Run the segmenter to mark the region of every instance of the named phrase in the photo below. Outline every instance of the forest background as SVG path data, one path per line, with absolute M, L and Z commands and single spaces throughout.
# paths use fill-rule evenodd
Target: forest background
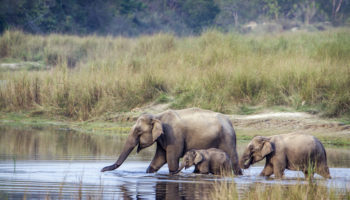
M 39 34 L 52 33 L 62 33 L 80 35 L 91 34 L 135 36 L 160 32 L 173 33 L 180 36 L 198 34 L 207 29 L 215 27 L 219 31 L 232 31 L 244 32 L 256 24 L 271 23 L 266 29 L 270 31 L 278 31 L 287 29 L 304 27 L 322 30 L 331 25 L 336 26 L 350 24 L 350 0 L 251 0 L 247 1 L 231 0 L 34 0 L 0 0 L 0 33 L 7 29 L 16 28 L 27 32 Z

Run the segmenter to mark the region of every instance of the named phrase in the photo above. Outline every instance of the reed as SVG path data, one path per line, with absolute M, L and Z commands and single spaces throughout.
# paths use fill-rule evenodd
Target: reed
M 288 106 L 301 111 L 315 110 L 331 117 L 350 116 L 350 90 L 345 89 L 350 87 L 350 29 L 336 29 L 332 31 L 284 33 L 269 35 L 241 35 L 233 33 L 223 33 L 213 30 L 209 30 L 200 36 L 179 38 L 169 34 L 159 34 L 135 38 L 87 36 L 83 37 L 51 34 L 43 36 L 26 34 L 19 31 L 5 31 L 0 38 L 0 61 L 35 61 L 41 64 L 43 68 L 32 70 L 0 70 L 0 111 L 11 112 L 23 110 L 38 111 L 45 114 L 65 116 L 77 120 L 85 120 L 111 112 L 123 112 L 156 101 L 170 101 L 172 108 L 181 108 L 195 106 L 226 113 L 238 112 L 240 107 L 258 105 L 264 107 L 279 105 Z
M 349 189 L 338 189 L 332 186 L 328 188 L 328 187 L 319 183 L 310 180 L 306 183 L 300 180 L 301 181 L 293 185 L 275 184 L 269 184 L 255 183 L 249 186 L 242 190 L 237 189 L 237 185 L 233 182 L 219 182 L 215 184 L 212 194 L 207 199 L 216 199 L 220 200 L 233 199 L 286 199 L 290 200 L 309 199 L 318 199 L 322 200 L 327 199 L 350 199 L 350 193 Z

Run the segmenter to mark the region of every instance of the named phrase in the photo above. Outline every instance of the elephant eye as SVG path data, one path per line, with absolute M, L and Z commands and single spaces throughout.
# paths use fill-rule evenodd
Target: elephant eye
M 254 154 L 256 151 L 257 150 L 253 147 L 251 147 L 250 151 L 250 155 Z

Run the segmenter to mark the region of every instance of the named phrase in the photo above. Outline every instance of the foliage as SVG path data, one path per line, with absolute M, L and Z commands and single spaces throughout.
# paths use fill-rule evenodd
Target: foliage
M 73 0 L 69 1 L 55 0 L 0 0 L 0 32 L 10 29 L 18 29 L 32 33 L 52 33 L 87 34 L 93 33 L 106 35 L 108 34 L 130 36 L 163 32 L 170 32 L 180 35 L 197 34 L 211 27 L 217 27 L 222 30 L 227 31 L 254 20 L 261 23 L 272 21 L 284 24 L 288 22 L 294 26 L 298 26 L 302 23 L 306 24 L 331 21 L 335 25 L 340 25 L 348 23 L 350 19 L 350 0 L 322 0 L 318 1 L 312 0 L 265 0 L 261 1 L 255 0 L 246 1 L 232 0 L 111 0 Z M 286 28 L 291 27 L 284 25 Z
M 349 199 L 350 195 L 350 191 L 347 189 L 340 189 L 333 187 L 328 188 L 320 183 L 310 180 L 306 184 L 303 180 L 298 180 L 297 184 L 288 186 L 281 184 L 270 184 L 272 185 L 257 183 L 252 185 L 246 188 L 244 192 L 238 191 L 236 184 L 232 181 L 233 182 L 219 182 L 214 185 L 214 190 L 211 195 L 209 199 L 217 199 L 221 200 L 226 199 L 291 199 L 291 200 L 298 199 L 322 199 L 320 200 L 329 199 Z
M 184 16 L 184 21 L 188 27 L 192 28 L 195 32 L 199 32 L 202 27 L 205 27 L 213 23 L 213 21 L 218 13 L 220 12 L 219 8 L 216 4 L 215 6 L 214 0 L 184 0 L 180 5 L 182 9 L 180 10 L 183 12 Z

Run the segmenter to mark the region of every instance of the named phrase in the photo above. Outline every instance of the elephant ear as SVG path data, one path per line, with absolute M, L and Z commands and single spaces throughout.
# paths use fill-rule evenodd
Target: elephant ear
M 194 162 L 195 166 L 196 165 L 202 161 L 203 159 L 203 155 L 201 153 L 197 152 L 195 153 Z
M 157 120 L 158 119 L 153 119 L 152 122 L 153 127 L 152 130 L 152 135 L 153 143 L 162 133 L 163 135 L 163 130 L 161 121 Z
M 262 156 L 264 157 L 272 152 L 273 150 L 271 143 L 269 141 L 265 141 L 263 145 L 263 147 L 261 151 Z

